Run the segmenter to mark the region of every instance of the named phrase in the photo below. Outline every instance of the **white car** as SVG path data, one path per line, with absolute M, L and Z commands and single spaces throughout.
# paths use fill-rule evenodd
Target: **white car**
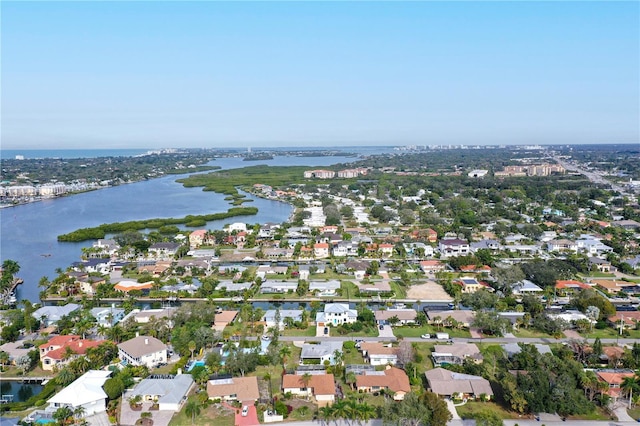
M 421 335 L 421 338 L 426 339 L 430 339 L 431 337 L 431 335 L 429 334 L 425 334 Z
M 245 417 L 248 415 L 249 407 L 245 405 L 246 406 L 243 406 L 241 414 L 244 418 Z

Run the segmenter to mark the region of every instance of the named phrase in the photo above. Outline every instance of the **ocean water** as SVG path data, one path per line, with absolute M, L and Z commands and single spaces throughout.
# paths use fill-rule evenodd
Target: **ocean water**
M 22 150 L 18 149 L 0 149 L 0 159 L 13 159 L 18 155 L 22 155 L 26 159 L 55 158 L 89 158 L 108 157 L 133 156 L 147 153 L 153 149 L 138 148 L 140 149 L 42 149 L 32 150 L 26 149 Z M 391 146 L 340 146 L 312 147 L 306 146 L 304 147 L 285 147 L 263 148 L 254 148 L 253 152 L 270 151 L 277 152 L 290 151 L 332 150 L 353 153 L 360 155 L 374 155 L 392 152 L 395 148 Z M 236 148 L 219 148 L 221 151 L 233 150 Z M 236 149 L 240 152 L 245 152 L 245 149 Z

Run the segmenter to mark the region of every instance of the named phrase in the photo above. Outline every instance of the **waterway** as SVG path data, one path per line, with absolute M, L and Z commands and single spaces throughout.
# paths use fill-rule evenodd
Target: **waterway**
M 0 383 L 0 395 L 4 396 L 9 395 L 13 396 L 13 402 L 23 402 L 27 400 L 34 395 L 39 394 L 42 390 L 43 386 L 39 384 L 24 384 L 19 381 L 13 381 L 5 380 Z
M 57 236 L 80 228 L 91 227 L 106 223 L 155 218 L 181 217 L 191 214 L 198 215 L 225 211 L 231 207 L 224 195 L 211 192 L 205 192 L 200 188 L 186 188 L 174 181 L 180 177 L 174 175 L 151 180 L 17 206 L 0 210 L 0 260 L 10 259 L 19 263 L 21 269 L 17 275 L 25 280 L 17 291 L 18 300 L 27 299 L 37 303 L 39 295 L 38 283 L 42 277 L 55 278 L 57 268 L 66 269 L 71 263 L 79 261 L 82 247 L 91 246 L 92 241 L 77 243 L 58 243 Z M 278 166 L 299 166 L 319 167 L 355 161 L 356 157 L 276 157 L 272 160 L 246 162 L 239 158 L 220 158 L 208 164 L 227 169 L 239 168 L 263 164 Z M 231 218 L 208 223 L 206 229 L 222 229 L 224 225 L 235 222 L 258 223 L 274 222 L 281 223 L 287 220 L 292 211 L 292 206 L 281 202 L 251 197 L 254 201 L 245 205 L 257 207 L 259 211 L 257 215 Z

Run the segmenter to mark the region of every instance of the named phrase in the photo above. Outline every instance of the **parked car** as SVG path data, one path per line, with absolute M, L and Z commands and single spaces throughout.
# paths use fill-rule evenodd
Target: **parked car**
M 379 327 L 379 330 L 383 330 L 384 328 L 383 324 L 382 326 L 381 324 Z
M 429 334 L 425 334 L 421 335 L 421 338 L 426 339 L 430 339 L 431 337 L 431 335 Z
M 243 406 L 241 414 L 244 417 L 246 417 L 248 414 L 249 409 L 247 405 Z

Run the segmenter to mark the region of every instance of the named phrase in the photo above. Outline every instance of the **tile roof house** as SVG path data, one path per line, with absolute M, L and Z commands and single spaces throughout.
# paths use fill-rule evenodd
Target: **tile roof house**
M 215 379 L 207 381 L 207 392 L 209 399 L 214 400 L 219 399 L 225 401 L 239 401 L 243 403 L 255 403 L 260 397 L 257 376 L 237 377 L 222 379 Z
M 591 283 L 596 285 L 611 293 L 618 293 L 626 287 L 634 287 L 636 284 L 632 282 L 622 281 L 617 280 L 613 279 L 592 279 Z
M 635 376 L 635 372 L 631 370 L 597 370 L 595 373 L 599 381 L 607 383 L 609 389 L 605 393 L 614 399 L 619 397 L 622 394 L 621 385 L 625 378 Z
M 362 342 L 360 346 L 364 359 L 372 365 L 395 365 L 397 362 L 397 353 L 398 349 L 378 342 Z
M 65 387 L 59 392 L 47 401 L 49 405 L 45 411 L 54 412 L 61 407 L 68 407 L 73 410 L 80 408 L 84 409 L 84 416 L 88 416 L 106 411 L 106 403 L 107 395 L 102 387 L 110 375 L 112 371 L 94 370 L 89 370 L 69 385 Z
M 439 311 L 433 310 L 435 311 L 425 311 L 425 312 L 430 323 L 434 323 L 436 318 L 439 317 L 441 322 L 445 322 L 450 317 L 456 321 L 464 327 L 469 328 L 475 318 L 475 312 L 470 310 L 453 310 Z
M 167 346 L 159 340 L 150 336 L 138 336 L 118 344 L 118 357 L 126 364 L 137 365 L 146 365 L 149 369 L 160 363 L 167 363 Z
M 435 368 L 425 373 L 428 383 L 429 390 L 441 396 L 452 397 L 472 398 L 476 399 L 483 395 L 490 399 L 494 394 L 489 381 L 481 377 L 471 375 L 456 373 L 450 371 L 442 368 Z
M 390 323 L 389 319 L 396 317 L 398 320 L 397 324 L 403 325 L 408 324 L 414 324 L 418 313 L 413 309 L 388 309 L 386 310 L 378 310 L 374 312 L 376 322 L 380 325 L 385 325 Z
M 465 359 L 469 359 L 477 363 L 483 362 L 483 357 L 477 345 L 470 343 L 455 343 L 448 345 L 435 345 L 432 355 L 434 365 L 439 366 L 446 364 L 453 364 L 462 365 Z
M 423 272 L 425 273 L 443 271 L 446 269 L 446 265 L 442 262 L 439 260 L 424 260 L 420 262 L 420 266 Z
M 171 411 L 178 412 L 186 401 L 188 393 L 192 388 L 194 384 L 193 377 L 189 374 L 177 374 L 179 375 L 159 376 L 152 376 L 145 378 L 137 384 L 131 392 L 126 396 L 141 396 L 143 402 L 149 402 L 153 401 L 157 402 L 161 411 Z
M 406 373 L 402 370 L 398 368 L 389 366 L 383 371 L 363 371 L 363 374 L 357 375 L 355 384 L 358 392 L 373 392 L 385 389 L 392 391 L 394 400 L 403 400 L 406 393 L 411 391 L 409 379 Z
M 618 325 L 622 322 L 622 327 L 627 328 L 635 328 L 640 321 L 640 311 L 617 311 L 616 314 L 608 317 L 607 320 L 614 325 Z
M 335 401 L 336 388 L 333 374 L 326 374 L 323 372 L 314 371 L 310 372 L 309 381 L 305 382 L 303 375 L 297 374 L 285 374 L 282 378 L 282 386 L 284 394 L 289 392 L 295 395 L 303 395 L 307 396 L 312 395 L 318 403 L 330 404 Z
M 39 346 L 39 350 L 40 360 L 42 364 L 42 369 L 46 371 L 52 371 L 55 369 L 59 369 L 66 365 L 75 359 L 86 354 L 87 349 L 98 346 L 107 340 L 102 340 L 98 341 L 81 339 L 78 335 L 61 335 L 53 337 L 46 343 Z M 69 357 L 68 353 L 73 353 Z

